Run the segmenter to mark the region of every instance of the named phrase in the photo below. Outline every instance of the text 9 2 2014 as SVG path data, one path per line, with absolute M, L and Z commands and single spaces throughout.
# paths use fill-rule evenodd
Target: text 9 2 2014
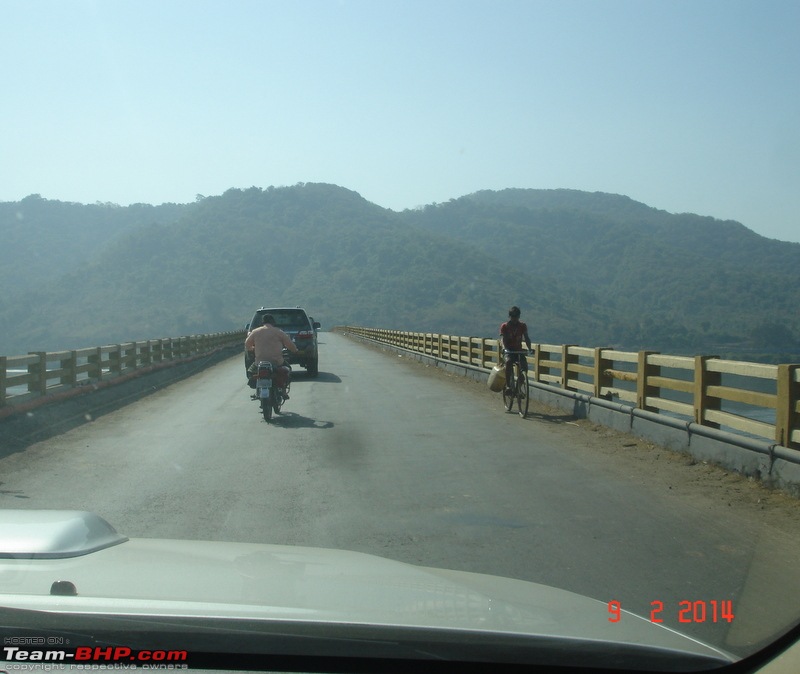
M 716 623 L 725 622 L 730 623 L 735 619 L 732 600 L 684 600 L 671 604 L 658 600 L 650 601 L 650 613 L 649 618 L 651 623 L 663 623 L 666 618 L 674 618 L 680 623 Z M 608 621 L 614 623 L 621 622 L 623 618 L 623 609 L 620 601 L 613 600 L 608 602 Z

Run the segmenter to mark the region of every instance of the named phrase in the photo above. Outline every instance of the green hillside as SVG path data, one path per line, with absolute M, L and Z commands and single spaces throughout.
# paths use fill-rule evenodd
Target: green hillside
M 737 223 L 689 214 L 676 215 L 653 209 L 623 196 L 560 190 L 506 190 L 498 192 L 479 192 L 448 203 L 403 213 L 410 225 L 435 233 L 456 237 L 532 273 L 555 279 L 572 279 L 579 288 L 574 299 L 577 308 L 602 307 L 607 317 L 607 331 L 601 331 L 600 341 L 635 348 L 700 351 L 799 351 L 800 319 L 795 307 L 800 306 L 800 244 L 765 239 Z
M 38 195 L 32 195 L 20 201 L 0 203 L 0 285 L 3 295 L 45 281 L 52 282 L 96 253 L 121 233 L 149 223 L 170 223 L 186 210 L 186 206 L 174 204 L 156 206 L 137 204 L 125 208 L 112 204 L 97 204 L 87 205 L 47 200 Z
M 350 190 L 326 184 L 302 184 L 291 187 L 235 189 L 185 205 L 130 206 L 64 204 L 30 197 L 17 204 L 0 204 L 0 225 L 17 252 L 3 251 L 6 279 L 0 306 L 0 354 L 12 354 L 240 328 L 260 305 L 303 305 L 326 327 L 349 324 L 494 337 L 509 305 L 519 304 L 535 341 L 656 349 L 667 352 L 796 353 L 800 326 L 795 308 L 800 300 L 800 244 L 769 241 L 736 223 L 659 211 L 622 196 L 561 190 L 522 190 L 486 191 L 416 210 L 397 213 L 369 202 Z M 39 223 L 37 230 L 21 228 L 20 221 Z
M 530 307 L 544 301 L 542 334 L 553 340 L 569 338 L 573 324 L 558 312 L 558 285 L 541 286 L 528 276 L 501 270 L 476 247 L 407 226 L 399 215 L 370 203 L 353 192 L 335 186 L 310 184 L 278 189 L 231 190 L 194 204 L 172 223 L 133 227 L 55 283 L 37 284 L 16 296 L 3 313 L 1 344 L 5 353 L 38 349 L 74 348 L 83 345 L 241 328 L 255 308 L 262 305 L 303 305 L 327 327 L 347 323 L 463 334 L 494 336 L 510 302 Z M 585 314 L 586 324 L 598 327 L 597 320 Z

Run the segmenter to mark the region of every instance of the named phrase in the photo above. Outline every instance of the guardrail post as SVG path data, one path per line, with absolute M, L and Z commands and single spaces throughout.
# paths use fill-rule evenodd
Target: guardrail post
M 154 340 L 154 349 L 153 360 L 156 362 L 162 362 L 164 357 L 163 351 L 164 343 L 164 339 Z
M 791 434 L 797 423 L 797 408 L 800 397 L 800 386 L 794 381 L 795 373 L 800 369 L 800 365 L 792 364 L 778 364 L 775 436 L 775 442 L 787 447 L 798 448 L 800 444 L 791 442 Z
M 122 369 L 122 348 L 121 344 L 116 344 L 114 350 L 109 352 L 109 358 L 108 363 L 109 367 L 109 371 L 112 375 L 119 374 Z
M 636 387 L 636 405 L 639 409 L 657 412 L 657 408 L 647 405 L 647 397 L 659 397 L 660 393 L 660 388 L 650 384 L 650 378 L 660 376 L 661 372 L 660 366 L 649 364 L 649 356 L 658 354 L 658 352 L 652 351 L 639 351 L 638 354 Z
M 490 359 L 490 340 L 486 338 L 481 338 L 481 343 L 480 350 L 481 354 L 480 361 L 480 367 L 485 369 L 493 367 Z
M 140 352 L 140 362 L 142 367 L 148 366 L 152 363 L 151 344 L 151 340 L 147 340 L 143 345 Z
M 61 363 L 61 368 L 66 370 L 65 375 L 61 378 L 61 383 L 70 387 L 75 387 L 77 384 L 77 352 L 73 350 L 67 359 Z
M 125 369 L 136 369 L 137 365 L 137 346 L 136 342 L 131 342 L 124 345 L 123 360 Z
M 87 357 L 87 361 L 90 367 L 87 373 L 90 380 L 102 380 L 102 352 L 101 347 L 96 347 L 93 353 Z
M 542 346 L 540 343 L 532 344 L 534 348 L 534 380 L 537 382 L 542 382 L 541 378 L 543 374 L 549 374 L 549 368 L 541 364 L 542 359 Z
M 46 393 L 47 383 L 47 352 L 29 352 L 30 355 L 34 355 L 38 357 L 37 361 L 28 365 L 27 369 L 28 373 L 31 377 L 28 383 L 28 391 L 37 393 L 42 396 Z
M 696 423 L 712 428 L 718 429 L 720 425 L 714 422 L 709 422 L 705 420 L 705 414 L 706 410 L 720 410 L 720 399 L 707 396 L 707 386 L 719 386 L 721 382 L 721 373 L 709 372 L 706 367 L 706 363 L 710 359 L 718 358 L 718 356 L 695 356 L 694 383 L 694 414 Z
M 140 368 L 141 364 L 141 360 L 142 342 L 132 342 L 131 347 L 128 352 L 128 359 L 127 359 L 130 363 L 130 367 L 135 370 Z
M 603 396 L 602 389 L 613 387 L 613 377 L 605 372 L 613 368 L 613 360 L 602 358 L 602 352 L 610 348 L 594 348 L 594 371 L 593 380 L 594 390 L 593 395 L 598 398 Z
M 6 381 L 7 377 L 7 356 L 0 356 L 0 407 L 6 406 L 7 389 L 7 385 Z
M 562 360 L 562 372 L 561 385 L 564 390 L 578 390 L 575 388 L 571 388 L 569 384 L 570 376 L 569 364 L 577 364 L 579 360 L 578 356 L 572 354 L 568 351 L 575 345 L 562 345 L 561 362 Z

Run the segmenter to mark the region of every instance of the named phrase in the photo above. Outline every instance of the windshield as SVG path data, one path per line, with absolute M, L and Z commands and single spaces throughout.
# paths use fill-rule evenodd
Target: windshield
M 338 658 L 554 665 L 684 671 L 727 665 L 775 648 L 800 622 L 800 173 L 800 3 L 710 0 L 700 3 L 561 0 L 395 0 L 28 2 L 0 0 L 0 54 L 5 65 L 0 150 L 0 633 L 0 671 L 27 658 L 51 636 L 64 646 L 187 651 L 189 665 L 223 666 L 211 655 L 315 655 L 310 661 L 270 662 L 277 669 L 349 669 Z M 268 312 L 279 330 L 257 330 Z

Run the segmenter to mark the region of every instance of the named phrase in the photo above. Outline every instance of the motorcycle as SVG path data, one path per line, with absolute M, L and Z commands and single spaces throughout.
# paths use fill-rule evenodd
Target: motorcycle
M 260 361 L 257 366 L 255 374 L 255 394 L 253 398 L 259 400 L 264 419 L 267 423 L 271 420 L 273 412 L 279 414 L 282 406 L 288 398 L 291 381 L 291 366 L 285 365 L 275 368 L 270 361 Z

